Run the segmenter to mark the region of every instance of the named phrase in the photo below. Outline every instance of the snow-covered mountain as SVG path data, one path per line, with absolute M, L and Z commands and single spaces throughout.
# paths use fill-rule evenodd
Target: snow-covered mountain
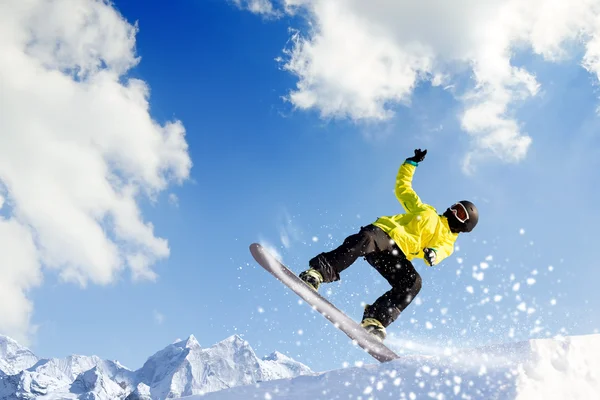
M 74 355 L 61 359 L 39 359 L 30 351 L 9 338 L 0 336 L 0 343 L 3 343 L 0 364 L 3 372 L 0 376 L 0 400 L 31 399 L 46 399 L 113 400 L 117 399 L 140 400 L 154 400 L 206 393 L 240 385 L 251 384 L 272 379 L 290 378 L 303 374 L 313 374 L 308 367 L 278 353 L 259 359 L 247 342 L 235 335 L 204 350 L 193 335 L 186 340 L 175 342 L 155 354 L 137 371 L 130 370 L 115 361 L 103 360 L 95 356 L 84 356 Z
M 132 396 L 131 400 L 149 396 L 154 399 L 174 398 L 187 395 L 207 393 L 237 386 L 251 384 L 268 380 L 286 378 L 312 373 L 310 369 L 302 364 L 276 353 L 263 359 L 258 358 L 248 343 L 238 336 L 233 336 L 207 349 L 202 349 L 192 334 L 187 340 L 174 343 L 150 357 L 138 373 L 139 384 Z
M 324 373 L 233 388 L 200 396 L 185 397 L 184 400 L 236 400 L 241 399 L 330 400 L 357 399 L 370 400 L 386 399 L 403 400 L 425 399 L 548 400 L 585 400 L 600 399 L 600 334 L 551 339 L 541 339 L 469 350 L 459 350 L 441 349 L 440 354 L 433 356 L 406 356 L 392 362 L 335 370 Z
M 126 394 L 125 389 L 133 386 L 135 379 L 134 373 L 116 362 L 103 360 L 95 356 L 85 356 L 74 355 L 61 359 L 56 358 L 40 360 L 34 365 L 16 374 L 4 377 L 0 382 L 0 399 L 34 399 L 47 394 L 60 393 L 70 393 L 87 396 L 80 396 L 81 398 L 108 399 L 122 398 Z M 94 393 L 94 397 L 89 397 L 90 393 Z M 75 395 L 68 398 L 80 398 Z
M 14 340 L 8 337 L 0 335 L 0 376 L 5 375 L 12 375 L 17 373 L 20 371 L 30 367 L 38 362 L 38 358 L 28 349 L 20 345 Z

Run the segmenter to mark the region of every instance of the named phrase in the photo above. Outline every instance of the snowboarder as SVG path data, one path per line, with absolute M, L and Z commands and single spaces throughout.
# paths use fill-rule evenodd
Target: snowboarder
M 465 200 L 455 203 L 441 215 L 430 205 L 423 203 L 412 187 L 412 179 L 418 163 L 424 160 L 427 150 L 416 149 L 413 156 L 406 159 L 399 169 L 394 193 L 407 213 L 380 217 L 373 223 L 361 228 L 359 232 L 346 238 L 341 246 L 329 252 L 323 252 L 309 261 L 309 268 L 298 276 L 316 291 L 322 283 L 338 281 L 342 272 L 362 256 L 371 265 L 388 281 L 392 288 L 380 297 L 372 304 L 365 307 L 361 326 L 383 341 L 386 336 L 386 329 L 412 301 L 421 289 L 422 281 L 410 260 L 421 258 L 430 266 L 436 265 L 453 253 L 454 245 L 459 233 L 472 231 L 478 221 L 478 211 L 474 204 Z

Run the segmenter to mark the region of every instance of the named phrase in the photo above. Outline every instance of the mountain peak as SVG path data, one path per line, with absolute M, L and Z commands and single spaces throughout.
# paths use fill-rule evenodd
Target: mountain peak
M 7 375 L 12 375 L 17 373 L 22 370 L 30 367 L 37 363 L 38 359 L 28 348 L 21 346 L 18 342 L 11 338 L 0 334 L 0 372 L 1 372 Z
M 235 334 L 223 340 L 221 343 L 230 343 L 236 347 L 241 347 L 246 346 L 248 345 L 247 341 L 237 334 Z
M 193 334 L 192 334 L 187 338 L 186 343 L 186 347 L 200 347 L 200 345 L 199 343 Z
M 193 334 L 191 334 L 187 339 L 183 340 L 179 339 L 175 341 L 172 345 L 182 349 L 189 348 L 187 349 L 197 348 L 201 348 L 201 347 L 199 343 Z
M 15 340 L 7 336 L 0 335 L 0 356 L 6 356 L 10 353 L 16 352 L 20 350 L 28 351 L 30 350 L 21 345 Z
M 287 361 L 291 361 L 293 360 L 289 357 L 277 351 L 276 351 L 267 356 L 263 357 L 263 360 L 268 361 L 279 361 L 283 360 Z

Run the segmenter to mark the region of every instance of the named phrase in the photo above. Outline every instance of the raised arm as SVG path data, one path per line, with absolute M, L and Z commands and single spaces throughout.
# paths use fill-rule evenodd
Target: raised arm
M 422 151 L 416 148 L 414 156 L 406 159 L 404 163 L 400 166 L 396 180 L 395 193 L 398 200 L 404 208 L 406 212 L 414 212 L 422 207 L 422 201 L 413 189 L 412 186 L 412 179 L 419 162 L 423 161 L 426 154 L 427 150 Z

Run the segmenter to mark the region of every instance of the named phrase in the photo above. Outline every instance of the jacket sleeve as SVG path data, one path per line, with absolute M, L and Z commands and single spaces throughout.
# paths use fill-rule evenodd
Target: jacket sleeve
M 395 193 L 398 200 L 404 208 L 406 212 L 411 213 L 415 212 L 423 206 L 423 203 L 412 187 L 412 179 L 417 166 L 417 163 L 410 161 L 406 161 L 400 166 L 396 181 Z
M 445 238 L 445 240 L 439 240 L 434 243 L 429 247 L 435 251 L 436 257 L 435 263 L 433 266 L 437 265 L 452 254 L 454 251 L 454 245 L 455 241 L 449 238 Z

